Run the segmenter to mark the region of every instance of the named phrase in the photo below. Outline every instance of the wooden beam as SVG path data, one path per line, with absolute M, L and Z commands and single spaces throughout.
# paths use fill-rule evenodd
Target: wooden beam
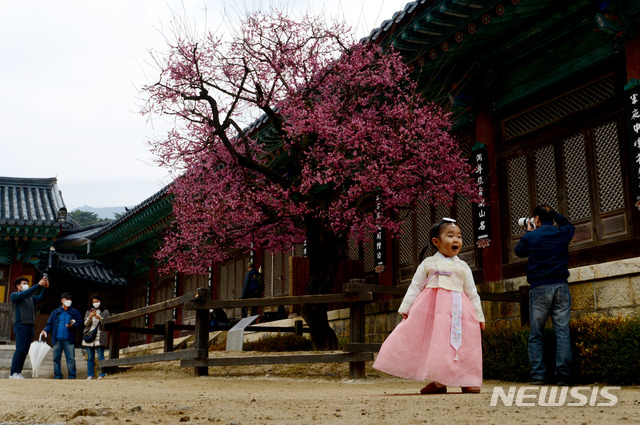
M 266 298 L 234 299 L 236 300 L 214 300 L 202 302 L 189 302 L 185 304 L 185 310 L 193 310 L 223 308 L 234 308 L 260 306 L 275 306 L 297 304 L 312 304 L 335 303 L 346 303 L 364 301 L 373 301 L 373 296 L 371 292 L 354 294 L 328 294 L 278 297 Z
M 127 312 L 111 315 L 103 320 L 104 324 L 112 323 L 144 316 L 176 307 L 186 303 L 201 299 L 198 291 L 151 305 Z
M 380 343 L 347 343 L 343 345 L 342 349 L 347 352 L 379 352 L 380 348 L 382 344 Z
M 244 329 L 247 332 L 276 332 L 289 333 L 293 333 L 298 332 L 296 328 L 292 326 L 291 327 L 275 326 L 261 326 L 255 325 L 257 326 L 249 326 Z M 303 332 L 309 333 L 309 328 L 305 327 L 302 331 Z
M 347 362 L 360 361 L 373 361 L 373 353 L 354 353 L 338 352 L 337 353 L 315 354 L 273 355 L 242 357 L 237 356 L 231 357 L 221 357 L 198 359 L 187 359 L 181 361 L 181 366 L 186 367 L 236 366 L 255 365 L 290 364 L 317 363 Z
M 404 296 L 409 286 L 393 286 L 379 285 L 369 284 L 353 283 L 349 282 L 343 284 L 343 291 L 348 292 L 370 292 L 374 294 L 399 295 Z
M 110 367 L 131 365 L 155 362 L 190 359 L 196 358 L 200 350 L 185 350 L 183 351 L 178 351 L 162 353 L 144 355 L 129 357 L 110 359 L 106 359 L 101 362 L 101 367 Z

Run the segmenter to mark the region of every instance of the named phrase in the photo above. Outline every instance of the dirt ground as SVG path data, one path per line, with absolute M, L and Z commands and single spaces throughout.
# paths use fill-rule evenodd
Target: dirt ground
M 378 373 L 368 367 L 366 380 L 348 380 L 347 364 L 276 366 L 228 367 L 210 368 L 208 377 L 193 377 L 193 370 L 180 368 L 177 362 L 160 364 L 141 365 L 101 380 L 54 381 L 49 379 L 1 380 L 3 396 L 0 412 L 0 424 L 164 424 L 184 422 L 198 424 L 414 424 L 423 423 L 446 424 L 625 424 L 640 423 L 640 387 L 625 387 L 608 391 L 618 399 L 614 406 L 597 406 L 611 400 L 599 396 L 580 407 L 559 406 L 553 407 L 505 405 L 500 400 L 494 408 L 491 404 L 494 387 L 501 387 L 507 394 L 510 386 L 517 385 L 516 392 L 527 385 L 493 381 L 485 382 L 481 394 L 462 394 L 458 387 L 449 387 L 450 394 L 425 396 L 418 393 L 423 383 L 399 379 Z M 531 387 L 524 401 L 535 400 L 540 387 Z M 603 388 L 595 385 L 581 392 L 587 400 L 595 387 Z M 568 403 L 581 401 L 568 396 Z

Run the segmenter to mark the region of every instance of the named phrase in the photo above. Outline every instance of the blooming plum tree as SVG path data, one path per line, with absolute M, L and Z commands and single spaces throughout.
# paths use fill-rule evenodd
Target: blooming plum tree
M 421 98 L 400 55 L 374 44 L 356 43 L 347 27 L 308 17 L 295 21 L 280 13 L 247 15 L 238 34 L 226 43 L 210 34 L 200 40 L 185 36 L 178 37 L 165 56 L 155 57 L 161 72 L 157 83 L 144 87 L 149 98 L 144 113 L 173 115 L 177 123 L 164 140 L 153 144 L 160 163 L 177 168 L 182 175 L 173 183 L 175 222 L 157 256 L 166 260 L 166 268 L 195 273 L 229 257 L 230 252 L 247 251 L 251 245 L 279 251 L 306 240 L 309 263 L 308 294 L 329 293 L 349 239 L 368 240 L 380 226 L 397 233 L 400 227 L 397 211 L 415 209 L 420 202 L 452 204 L 457 193 L 479 202 L 477 188 L 470 179 L 470 166 L 460 155 L 459 148 L 450 134 L 449 114 Z M 338 341 L 328 324 L 325 306 L 310 306 L 302 309 L 317 348 L 335 348 Z M 254 122 L 246 128 L 240 123 L 248 117 Z

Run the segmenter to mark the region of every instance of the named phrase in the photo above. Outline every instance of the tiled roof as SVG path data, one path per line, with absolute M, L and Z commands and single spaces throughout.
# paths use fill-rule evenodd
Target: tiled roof
M 66 208 L 60 191 L 58 187 L 56 178 L 22 178 L 0 177 L 0 224 L 5 225 L 32 226 L 47 226 L 58 225 L 58 211 Z
M 58 253 L 58 269 L 63 271 L 73 276 L 83 279 L 95 282 L 111 284 L 119 286 L 126 286 L 127 282 L 125 278 L 116 276 L 113 271 L 108 268 L 100 262 L 95 260 L 81 259 L 77 259 L 76 254 L 66 254 Z

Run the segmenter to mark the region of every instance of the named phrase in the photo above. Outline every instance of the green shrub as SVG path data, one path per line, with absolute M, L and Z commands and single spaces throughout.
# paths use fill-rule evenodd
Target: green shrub
M 574 383 L 591 383 L 600 382 L 621 385 L 640 383 L 640 318 L 619 317 L 608 317 L 597 314 L 591 314 L 570 322 L 570 328 L 573 359 L 572 368 Z M 522 382 L 530 380 L 530 366 L 527 347 L 528 343 L 529 328 L 511 327 L 504 324 L 490 324 L 482 337 L 484 378 Z M 546 328 L 544 335 L 544 357 L 549 379 L 553 378 L 555 366 L 555 337 L 552 328 Z
M 503 323 L 498 323 L 489 325 L 482 335 L 483 363 L 483 374 L 485 379 L 493 379 L 520 382 L 528 379 L 530 372 L 527 347 L 529 329 L 516 328 L 510 327 Z
M 622 316 L 614 317 L 608 317 L 596 314 L 592 314 L 570 323 L 573 358 L 573 370 L 576 377 L 583 383 L 600 382 L 615 384 L 627 384 L 640 383 L 640 318 L 631 318 Z
M 299 335 L 291 334 L 284 334 L 280 335 L 267 335 L 256 341 L 248 342 L 244 343 L 243 350 L 248 351 L 273 352 L 307 351 L 311 351 L 313 348 L 312 341 Z

